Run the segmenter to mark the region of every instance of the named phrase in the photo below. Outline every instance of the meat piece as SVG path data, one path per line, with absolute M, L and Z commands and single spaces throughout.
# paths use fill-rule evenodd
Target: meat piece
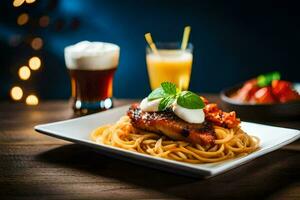
M 213 127 L 212 123 L 206 122 L 199 124 L 192 124 L 184 121 L 175 115 L 172 111 L 150 112 L 144 112 L 139 108 L 139 104 L 132 104 L 127 113 L 131 120 L 132 125 L 136 128 L 147 131 L 156 133 L 163 134 L 175 140 L 183 140 L 191 142 L 197 144 L 207 145 L 208 144 L 213 144 L 216 137 L 215 136 Z
M 279 102 L 284 103 L 291 101 L 298 101 L 300 100 L 300 96 L 298 92 L 294 90 L 291 82 L 280 80 L 273 80 L 272 83 L 272 91 L 276 98 L 277 98 Z
M 236 101 L 244 102 L 248 102 L 252 100 L 255 93 L 260 88 L 257 85 L 257 79 L 252 79 L 248 81 L 244 83 L 244 84 L 237 92 L 237 93 L 232 96 L 232 98 L 238 100 Z
M 261 104 L 271 104 L 276 102 L 276 100 L 273 95 L 272 93 L 272 89 L 269 85 L 268 87 L 264 87 L 259 89 L 254 95 L 256 103 Z
M 227 128 L 232 128 L 237 127 L 240 123 L 240 119 L 236 117 L 236 113 L 233 111 L 228 113 L 223 111 L 218 108 L 217 104 L 211 103 L 207 104 L 206 104 L 204 108 L 205 118 L 206 121 L 211 122 L 215 125 L 221 126 Z

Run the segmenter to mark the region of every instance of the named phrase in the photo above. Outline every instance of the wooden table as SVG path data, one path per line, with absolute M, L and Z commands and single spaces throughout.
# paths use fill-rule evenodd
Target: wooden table
M 237 198 L 249 199 L 260 198 L 283 199 L 300 199 L 300 166 L 299 141 L 257 159 L 249 163 L 221 175 L 208 179 L 196 179 L 173 174 L 129 163 L 101 155 L 86 147 L 56 139 L 38 133 L 33 130 L 33 125 L 71 118 L 73 114 L 67 101 L 48 101 L 34 107 L 29 107 L 25 105 L 5 102 L 0 104 L 0 199 L 126 199 L 171 199 L 194 198 L 202 199 L 213 198 L 222 198 L 226 199 Z M 275 123 L 279 125 L 300 129 L 300 121 Z M 130 103 L 130 100 L 115 100 L 116 106 Z M 218 101 L 217 96 L 212 95 L 208 98 Z

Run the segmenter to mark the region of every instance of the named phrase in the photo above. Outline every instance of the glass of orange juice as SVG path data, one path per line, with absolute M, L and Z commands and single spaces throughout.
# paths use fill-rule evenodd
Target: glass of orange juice
M 183 90 L 187 90 L 189 86 L 190 79 L 192 67 L 193 55 L 193 47 L 191 43 L 188 44 L 186 49 L 182 50 L 180 43 L 155 43 L 157 49 L 156 53 L 152 51 L 148 46 L 146 49 L 146 57 L 147 67 L 150 83 L 151 89 L 153 90 L 159 87 L 161 83 L 166 81 L 176 83 L 177 87 Z

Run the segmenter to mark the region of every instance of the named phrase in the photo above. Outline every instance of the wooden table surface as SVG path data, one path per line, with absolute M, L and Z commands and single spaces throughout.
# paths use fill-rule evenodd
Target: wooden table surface
M 300 199 L 300 145 L 299 140 L 285 147 L 228 172 L 209 179 L 191 178 L 140 166 L 101 155 L 86 147 L 46 136 L 36 132 L 32 129 L 36 124 L 51 122 L 71 118 L 73 114 L 68 101 L 48 101 L 34 107 L 30 107 L 20 104 L 5 102 L 0 103 L 0 199 L 127 199 L 178 199 L 195 198 L 200 199 L 217 198 L 230 199 L 234 198 L 245 199 L 263 198 L 278 199 Z M 300 121 L 278 123 L 272 124 L 300 129 Z M 115 105 L 117 106 L 133 102 L 128 100 L 115 100 Z M 217 96 L 212 95 L 208 98 L 218 101 Z

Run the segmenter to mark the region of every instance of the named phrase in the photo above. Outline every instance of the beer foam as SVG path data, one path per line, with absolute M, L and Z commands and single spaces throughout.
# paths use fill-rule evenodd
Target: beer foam
M 101 70 L 112 69 L 118 66 L 119 58 L 120 46 L 111 43 L 99 42 L 95 42 L 83 41 L 73 45 L 68 46 L 64 49 L 65 61 L 67 68 L 71 69 L 90 70 Z

